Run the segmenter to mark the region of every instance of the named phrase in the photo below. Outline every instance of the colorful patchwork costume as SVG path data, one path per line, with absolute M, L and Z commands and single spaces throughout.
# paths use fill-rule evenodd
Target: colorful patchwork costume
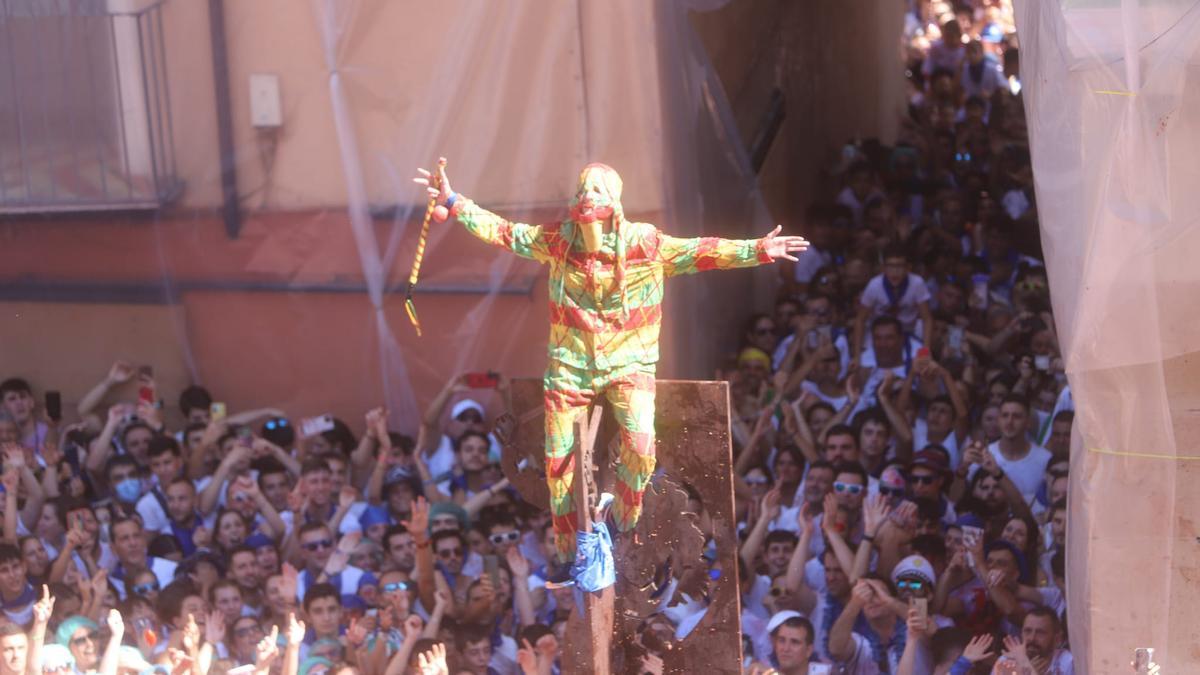
M 626 221 L 619 202 L 623 183 L 613 168 L 593 163 L 583 169 L 569 219 L 537 226 L 510 222 L 456 194 L 451 212 L 475 237 L 550 266 L 550 319 L 549 362 L 544 379 L 547 478 L 558 552 L 564 562 L 572 558 L 578 519 L 571 492 L 574 474 L 574 420 L 597 396 L 606 396 L 621 430 L 617 475 L 619 482 L 613 512 L 618 529 L 628 531 L 636 525 L 642 508 L 642 496 L 655 466 L 655 377 L 665 277 L 710 270 L 748 267 L 772 262 L 762 239 L 732 240 L 710 237 L 683 239 L 665 235 L 652 225 Z M 611 215 L 613 227 L 604 233 L 604 220 Z

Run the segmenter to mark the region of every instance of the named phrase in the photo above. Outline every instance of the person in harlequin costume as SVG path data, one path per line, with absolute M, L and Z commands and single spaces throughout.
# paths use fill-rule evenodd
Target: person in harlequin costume
M 574 470 L 574 420 L 597 396 L 606 398 L 620 427 L 620 450 L 617 466 L 618 484 L 612 511 L 618 530 L 631 531 L 640 517 L 643 493 L 655 468 L 655 370 L 658 359 L 664 280 L 671 276 L 711 270 L 751 267 L 780 259 L 795 260 L 792 254 L 806 249 L 809 242 L 798 236 L 779 236 L 780 226 L 761 239 L 731 240 L 713 237 L 677 238 L 664 234 L 651 224 L 627 221 L 621 206 L 622 182 L 615 169 L 600 163 L 588 164 L 581 172 L 568 219 L 541 225 L 516 224 L 488 211 L 451 189 L 441 159 L 436 177 L 422 168 L 415 181 L 426 186 L 430 195 L 477 238 L 549 266 L 550 333 L 549 362 L 544 378 L 546 468 L 557 551 L 564 563 L 573 557 L 578 517 L 572 497 Z

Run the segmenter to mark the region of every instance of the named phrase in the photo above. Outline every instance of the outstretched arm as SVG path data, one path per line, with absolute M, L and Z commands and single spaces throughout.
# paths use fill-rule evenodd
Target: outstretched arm
M 713 237 L 704 237 L 685 239 L 658 233 L 658 256 L 666 266 L 666 271 L 669 276 L 719 269 L 731 269 L 771 263 L 779 259 L 797 260 L 792 254 L 806 250 L 810 244 L 801 236 L 778 236 L 782 226 L 778 226 L 761 239 L 736 240 Z
M 429 196 L 435 199 L 438 205 L 444 207 L 464 225 L 469 232 L 483 241 L 508 250 L 520 256 L 547 263 L 554 258 L 552 250 L 561 240 L 557 233 L 544 232 L 542 227 L 512 222 L 480 207 L 469 199 L 454 192 L 451 188 L 445 172 L 445 159 L 440 157 L 436 176 L 426 169 L 418 168 L 419 175 L 412 180 L 417 183 L 425 186 Z

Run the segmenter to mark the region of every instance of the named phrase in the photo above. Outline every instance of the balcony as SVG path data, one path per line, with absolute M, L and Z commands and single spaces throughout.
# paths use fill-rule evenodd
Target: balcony
M 180 194 L 183 185 L 176 174 L 162 16 L 163 0 L 0 0 L 0 214 L 153 210 L 161 207 Z

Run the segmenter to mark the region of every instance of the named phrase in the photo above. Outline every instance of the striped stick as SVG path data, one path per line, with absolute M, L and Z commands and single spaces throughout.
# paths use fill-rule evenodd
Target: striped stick
M 413 294 L 418 280 L 427 240 L 431 219 L 437 204 L 436 196 L 430 196 L 424 216 L 406 291 L 405 309 L 418 337 L 422 335 L 420 323 L 416 312 Z M 446 164 L 445 160 L 439 160 L 438 167 L 431 177 L 431 186 L 440 189 L 440 175 Z

